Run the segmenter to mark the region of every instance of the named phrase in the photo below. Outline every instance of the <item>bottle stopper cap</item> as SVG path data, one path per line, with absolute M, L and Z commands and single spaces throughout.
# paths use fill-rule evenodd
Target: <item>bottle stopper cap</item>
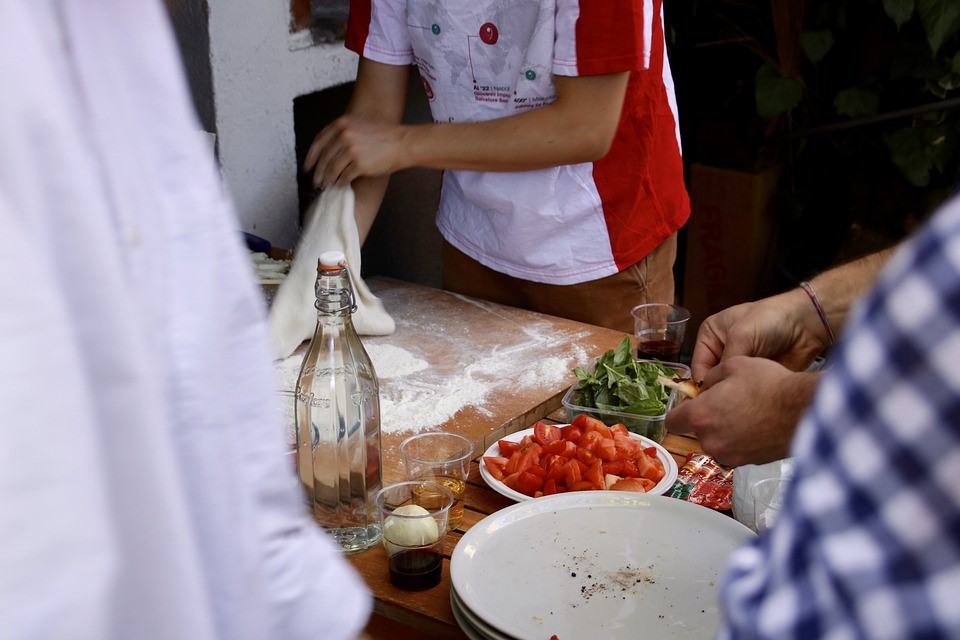
M 344 253 L 340 251 L 325 251 L 319 256 L 318 267 L 323 270 L 337 270 L 345 266 L 346 261 Z

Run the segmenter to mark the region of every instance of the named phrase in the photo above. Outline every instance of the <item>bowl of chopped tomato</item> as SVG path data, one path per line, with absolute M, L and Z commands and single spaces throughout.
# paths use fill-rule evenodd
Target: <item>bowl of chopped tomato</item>
M 480 471 L 483 478 L 492 489 L 513 500 L 522 501 L 542 496 L 573 491 L 604 490 L 641 492 L 656 495 L 664 494 L 675 482 L 679 468 L 672 455 L 656 442 L 627 430 L 623 424 L 608 425 L 586 414 L 580 414 L 568 425 L 556 425 L 540 421 L 534 427 L 509 435 L 490 446 L 481 458 Z

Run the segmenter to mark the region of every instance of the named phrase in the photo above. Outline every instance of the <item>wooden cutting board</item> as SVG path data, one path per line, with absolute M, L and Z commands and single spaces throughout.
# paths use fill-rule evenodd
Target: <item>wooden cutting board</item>
M 403 470 L 398 446 L 404 438 L 421 431 L 445 430 L 466 435 L 476 443 L 478 455 L 499 438 L 525 427 L 560 408 L 562 396 L 576 379 L 571 370 L 576 366 L 591 366 L 597 356 L 614 347 L 626 336 L 621 332 L 474 299 L 432 288 L 384 278 L 372 278 L 367 283 L 396 321 L 396 332 L 389 336 L 360 338 L 371 355 L 380 378 L 381 417 L 384 482 L 402 480 Z M 385 366 L 378 366 L 377 355 L 386 352 L 399 353 L 422 368 L 393 376 Z

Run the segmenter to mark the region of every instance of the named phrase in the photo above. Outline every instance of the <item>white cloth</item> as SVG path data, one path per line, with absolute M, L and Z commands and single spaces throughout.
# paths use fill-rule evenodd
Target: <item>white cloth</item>
M 395 331 L 395 322 L 361 277 L 361 256 L 359 235 L 355 218 L 355 195 L 351 187 L 334 187 L 324 190 L 308 209 L 305 228 L 295 250 L 295 259 L 288 274 L 279 288 L 271 306 L 270 321 L 276 358 L 283 359 L 293 353 L 302 342 L 312 337 L 317 321 L 315 286 L 317 271 L 317 261 L 321 253 L 328 251 L 341 251 L 345 255 L 354 290 L 357 309 L 352 315 L 354 325 L 359 335 L 389 335 Z
M 224 199 L 215 166 L 190 106 L 163 4 L 154 0 L 9 0 L 0 4 L 0 224 L 6 242 L 0 260 L 0 635 L 5 639 L 249 640 L 356 637 L 370 611 L 370 598 L 359 577 L 305 513 L 285 452 L 285 433 L 274 401 L 266 318 L 229 204 Z

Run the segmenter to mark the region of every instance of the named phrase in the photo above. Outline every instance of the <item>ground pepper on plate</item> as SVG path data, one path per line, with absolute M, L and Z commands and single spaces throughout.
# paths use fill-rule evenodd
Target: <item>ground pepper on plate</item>
M 710 456 L 701 452 L 694 452 L 687 455 L 685 463 L 679 470 L 677 479 L 665 495 L 711 508 L 720 511 L 728 511 L 732 509 L 733 486 L 733 470 L 721 466 Z

